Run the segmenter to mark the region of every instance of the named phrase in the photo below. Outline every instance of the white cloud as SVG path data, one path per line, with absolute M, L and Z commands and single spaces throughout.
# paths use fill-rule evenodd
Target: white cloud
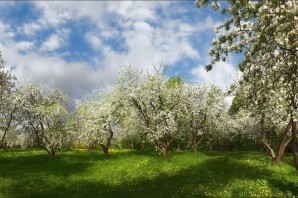
M 153 32 L 154 30 L 149 24 L 143 21 L 138 21 L 134 23 L 134 30 L 140 32 L 138 33 L 149 32 Z
M 112 85 L 115 78 L 122 66 L 130 64 L 135 67 L 142 69 L 152 69 L 151 65 L 164 63 L 170 65 L 187 58 L 202 62 L 202 58 L 199 53 L 197 47 L 193 45 L 191 38 L 196 34 L 198 38 L 200 32 L 212 29 L 216 26 L 217 22 L 210 17 L 204 18 L 194 23 L 185 21 L 181 18 L 172 19 L 169 14 L 168 10 L 173 2 L 151 1 L 152 2 L 128 1 L 113 2 L 105 1 L 79 2 L 57 1 L 34 1 L 36 8 L 42 10 L 42 16 L 34 22 L 29 22 L 20 27 L 17 32 L 31 36 L 30 39 L 38 32 L 52 28 L 55 32 L 44 39 L 40 47 L 43 55 L 38 51 L 32 51 L 25 55 L 18 53 L 18 50 L 25 50 L 33 48 L 35 44 L 28 41 L 17 42 L 13 40 L 13 32 L 7 24 L 0 22 L 0 42 L 5 41 L 0 45 L 0 49 L 4 54 L 4 58 L 11 66 L 15 66 L 15 72 L 20 81 L 26 81 L 34 78 L 40 82 L 53 84 L 62 89 L 75 100 L 79 100 L 83 97 L 97 85 L 99 84 L 103 87 L 108 87 Z M 91 66 L 83 62 L 67 62 L 61 58 L 62 54 L 51 54 L 53 57 L 46 57 L 46 53 L 54 51 L 68 45 L 68 39 L 71 31 L 65 27 L 66 22 L 76 22 L 81 19 L 85 19 L 92 28 L 85 30 L 82 28 L 84 39 L 94 48 L 103 50 L 100 58 L 94 57 L 90 57 L 96 65 Z M 196 68 L 191 72 L 204 80 L 212 80 L 212 77 L 208 77 L 200 68 Z M 219 84 L 225 84 L 220 81 L 226 82 L 225 77 L 220 77 L 220 74 L 216 73 Z M 157 8 L 163 10 L 166 16 L 160 16 L 157 12 Z M 229 71 L 220 71 L 219 73 L 234 71 L 229 66 L 225 66 Z M 125 50 L 120 52 L 114 49 L 125 46 Z M 110 39 L 114 42 L 109 43 Z M 67 49 L 72 53 L 71 49 Z
M 227 101 L 228 107 L 230 107 L 235 96 L 229 96 L 225 97 L 225 99 L 226 103 Z
M 5 23 L 1 21 L 0 22 L 0 41 L 5 42 L 8 40 L 10 40 L 15 35 L 12 30 L 9 24 Z
M 198 50 L 193 47 L 191 41 L 187 38 L 198 31 L 191 24 L 178 20 L 174 20 L 170 18 L 161 18 L 156 12 L 156 8 L 158 7 L 166 10 L 170 3 L 168 2 L 131 2 L 122 2 L 106 4 L 108 13 L 105 13 L 108 17 L 111 12 L 114 18 L 109 20 L 116 20 L 118 25 L 123 29 L 120 30 L 112 26 L 106 24 L 105 29 L 100 28 L 91 33 L 87 33 L 85 37 L 92 46 L 100 46 L 103 52 L 103 58 L 93 61 L 101 64 L 100 72 L 106 74 L 108 82 L 111 83 L 119 71 L 121 66 L 130 64 L 134 67 L 151 70 L 153 64 L 158 65 L 163 63 L 168 64 L 173 64 L 185 57 L 192 58 L 198 60 L 200 56 Z M 121 44 L 127 50 L 119 52 L 113 48 L 119 46 L 113 46 L 108 44 L 103 45 L 102 40 L 107 38 L 112 39 L 117 37 L 123 39 Z M 153 26 L 151 22 L 159 24 L 157 26 Z M 140 8 L 143 12 L 137 12 Z
M 157 8 L 165 10 L 170 9 L 171 2 L 140 2 L 136 1 L 106 2 L 40 2 L 38 1 L 34 3 L 38 8 L 43 10 L 43 16 L 39 21 L 40 23 L 55 26 L 61 25 L 71 18 L 73 20 L 87 17 L 97 25 L 97 29 L 85 35 L 85 39 L 94 47 L 99 46 L 103 49 L 102 42 L 103 39 L 123 38 L 123 45 L 127 47 L 126 57 L 122 57 L 123 53 L 115 53 L 115 56 L 119 56 L 119 60 L 123 60 L 126 62 L 121 62 L 116 65 L 130 63 L 134 64 L 149 65 L 153 63 L 160 64 L 162 61 L 168 64 L 172 64 L 181 59 L 187 57 L 198 59 L 199 55 L 198 51 L 193 47 L 191 42 L 187 38 L 207 25 L 209 29 L 215 23 L 209 17 L 203 22 L 199 24 L 192 24 L 184 22 L 180 20 L 173 20 L 168 16 L 162 19 L 157 13 Z M 63 45 L 63 39 L 56 35 L 52 35 L 42 44 L 42 49 L 50 51 L 57 49 Z M 153 21 L 158 23 L 158 28 L 151 26 L 147 21 Z M 123 30 L 119 29 L 112 25 L 116 23 L 121 26 Z M 109 55 L 107 55 L 104 60 L 108 62 Z M 112 50 L 111 46 L 105 46 Z
M 63 1 L 37 1 L 33 3 L 37 8 L 43 10 L 43 15 L 41 19 L 38 19 L 40 23 L 46 26 L 52 26 L 57 27 L 62 24 L 63 24 L 69 20 L 74 20 L 86 17 L 90 18 L 93 22 L 104 21 L 102 16 L 106 8 L 106 3 L 104 2 L 89 1 L 87 2 L 83 1 L 79 2 Z
M 35 1 L 35 6 L 43 11 L 43 16 L 38 22 L 44 26 L 48 26 L 49 25 L 53 26 L 57 26 L 60 24 L 64 23 L 68 20 L 71 19 L 71 16 L 67 8 L 67 2 L 47 2 L 37 1 L 36 3 Z
M 214 65 L 214 66 L 212 70 L 208 72 L 205 70 L 204 66 L 201 65 L 193 69 L 191 72 L 195 77 L 195 81 L 199 84 L 213 84 L 221 88 L 222 90 L 227 91 L 233 82 L 235 78 L 239 78 L 242 75 L 240 71 L 236 68 L 234 64 L 226 62 L 219 62 Z M 234 96 L 227 96 L 225 99 L 229 107 L 232 103 L 232 99 L 233 101 Z
M 62 47 L 66 44 L 66 41 L 70 32 L 70 30 L 68 29 L 60 29 L 62 30 L 57 30 L 57 33 L 55 34 L 50 35 L 45 42 L 42 43 L 41 50 L 48 51 L 53 51 Z
M 59 48 L 63 45 L 63 39 L 58 36 L 57 34 L 54 34 L 52 35 L 42 44 L 41 49 L 47 51 L 51 51 L 55 50 Z
M 22 26 L 23 27 L 18 28 L 18 31 L 23 34 L 29 35 L 33 35 L 38 31 L 42 29 L 42 26 L 39 24 L 35 22 L 29 22 L 31 23 L 27 23 Z
M 151 2 L 153 1 L 149 2 L 141 1 L 143 2 L 133 1 L 119 1 L 121 2 L 107 4 L 108 8 L 108 12 L 115 13 L 120 16 L 124 16 L 128 20 L 142 20 L 140 21 L 149 20 L 155 20 L 157 19 L 156 8 L 166 4 L 164 3 L 166 2 L 157 2 L 159 1 Z
M 29 81 L 34 80 L 42 84 L 48 85 L 52 85 L 62 90 L 71 97 L 71 103 L 75 100 L 82 99 L 86 94 L 94 89 L 99 82 L 98 80 L 102 76 L 90 66 L 88 64 L 80 62 L 75 62 L 69 63 L 60 58 L 56 57 L 47 57 L 41 56 L 35 53 L 28 53 L 24 55 L 18 53 L 15 43 L 9 43 L 12 44 L 8 47 L 0 44 L 0 49 L 3 53 L 3 58 L 5 59 L 6 65 L 15 66 L 13 72 L 21 83 L 24 83 Z
M 101 42 L 101 41 L 98 36 L 97 36 L 93 33 L 91 32 L 89 32 L 84 35 L 85 38 L 93 48 L 97 49 L 101 48 L 102 43 Z
M 195 77 L 195 81 L 200 84 L 214 84 L 224 90 L 227 90 L 233 81 L 233 79 L 237 76 L 235 75 L 240 75 L 240 73 L 235 66 L 231 63 L 223 62 L 219 62 L 214 65 L 214 67 L 211 71 L 207 72 L 204 67 L 204 66 L 201 65 L 193 69 L 191 72 Z
M 19 50 L 21 50 L 25 51 L 30 49 L 34 46 L 34 42 L 24 41 L 20 41 L 22 42 L 19 42 L 16 44 L 16 48 Z

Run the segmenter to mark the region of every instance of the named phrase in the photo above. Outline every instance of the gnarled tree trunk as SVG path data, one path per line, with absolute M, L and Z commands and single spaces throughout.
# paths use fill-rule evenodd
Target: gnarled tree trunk
M 292 150 L 294 162 L 296 170 L 298 171 L 298 149 L 297 145 L 298 141 L 297 140 L 296 127 L 296 123 L 294 122 L 292 122 Z
M 173 140 L 174 139 L 170 137 L 166 142 L 165 140 L 165 142 L 158 139 L 155 139 L 154 142 L 155 146 L 160 149 L 161 152 L 163 157 L 167 157 L 169 152 L 170 145 L 172 144 Z
M 109 152 L 109 147 L 105 145 L 101 144 L 100 145 L 106 157 L 110 156 L 109 155 L 108 150 Z
M 0 145 L 0 149 L 1 147 L 5 149 L 5 151 L 8 151 L 9 147 L 9 145 L 6 141 L 5 139 L 8 131 L 9 131 L 13 118 L 13 117 L 15 110 L 14 108 L 14 111 L 10 113 L 10 116 L 8 122 L 4 131 L 4 133 L 1 139 Z
M 285 149 L 291 140 L 291 136 L 288 136 L 288 133 L 292 126 L 290 121 L 282 134 L 281 140 L 279 145 L 279 149 L 277 154 L 274 160 L 274 162 L 276 165 L 279 164 L 284 153 Z
M 271 140 L 270 140 L 267 142 L 266 143 L 265 136 L 265 125 L 264 121 L 265 117 L 264 113 L 262 114 L 261 123 L 261 135 L 262 137 L 261 142 L 269 154 L 274 164 L 277 165 L 279 164 L 284 153 L 285 149 L 291 140 L 291 136 L 288 136 L 288 133 L 292 126 L 292 122 L 290 121 L 281 135 L 281 139 L 279 143 L 279 148 L 277 154 L 277 156 L 275 152 L 271 146 Z
M 163 149 L 162 147 L 163 153 L 163 157 L 167 157 L 168 155 L 170 146 L 173 141 L 173 139 L 171 138 L 165 143 L 163 143 Z

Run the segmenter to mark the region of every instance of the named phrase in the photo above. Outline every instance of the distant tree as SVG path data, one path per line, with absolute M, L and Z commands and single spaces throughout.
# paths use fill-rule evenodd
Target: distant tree
M 208 139 L 208 146 L 211 151 L 214 145 L 229 136 L 230 129 L 229 121 L 230 123 L 230 118 L 227 112 L 227 105 L 223 91 L 219 88 L 217 86 L 211 85 L 208 89 L 206 101 L 205 114 L 205 118 L 204 116 L 205 121 L 204 125 L 205 125 L 203 130 Z
M 115 128 L 119 121 L 119 116 L 120 118 L 119 112 L 120 104 L 115 101 L 118 99 L 115 92 L 101 92 L 93 96 L 87 101 L 85 103 L 81 103 L 77 112 L 78 119 L 77 122 L 77 126 L 79 127 L 80 133 L 79 140 L 89 145 L 99 145 L 102 149 L 105 155 L 108 156 L 108 151 L 111 146 L 111 142 L 115 134 Z
M 123 145 L 127 148 L 133 149 L 137 146 L 139 146 L 140 147 L 142 151 L 144 151 L 147 141 L 145 132 L 143 132 L 143 126 L 139 124 L 136 124 L 138 120 L 141 122 L 139 116 L 139 114 L 131 108 L 122 108 L 121 111 L 122 111 L 121 116 L 115 130 L 117 131 L 115 138 L 118 139 L 119 143 L 124 143 L 127 145 Z
M 64 106 L 64 102 L 68 99 L 61 91 L 51 88 L 43 91 L 41 87 L 34 83 L 29 83 L 21 88 L 19 98 L 18 96 L 18 101 L 21 107 L 20 112 L 20 122 L 23 128 L 23 130 L 27 131 L 27 135 L 29 135 L 34 139 L 34 143 L 40 148 L 45 150 L 49 155 L 51 157 L 56 157 L 57 150 L 61 148 L 63 140 L 65 133 L 65 129 L 67 118 L 67 112 Z
M 244 98 L 242 97 L 240 93 L 236 93 L 235 97 L 233 98 L 232 103 L 228 111 L 230 115 L 234 115 L 238 113 L 240 111 L 241 107 L 244 107 Z
M 202 87 L 189 84 L 185 84 L 182 91 L 183 91 L 183 99 L 181 103 L 181 114 L 180 116 L 182 125 L 181 128 L 187 128 L 186 134 L 187 136 L 191 135 L 190 136 L 192 147 L 194 152 L 197 153 L 198 148 L 198 144 L 204 139 L 203 129 L 205 126 L 207 118 L 207 100 L 208 92 L 207 87 L 203 86 Z

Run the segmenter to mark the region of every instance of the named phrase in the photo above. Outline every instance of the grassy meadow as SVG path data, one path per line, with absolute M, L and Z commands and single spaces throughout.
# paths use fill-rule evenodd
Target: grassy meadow
M 279 166 L 274 166 L 266 155 L 260 152 L 200 152 L 196 155 L 191 152 L 171 152 L 168 158 L 164 159 L 156 152 L 143 152 L 132 150 L 111 150 L 109 159 L 105 158 L 102 152 L 97 150 L 80 150 L 77 154 L 73 151 L 59 151 L 56 159 L 52 159 L 42 150 L 12 150 L 8 152 L 0 151 L 0 197 L 8 198 L 13 197 L 143 197 L 260 197 L 289 197 L 298 196 L 298 173 L 293 167 L 291 155 L 286 155 Z

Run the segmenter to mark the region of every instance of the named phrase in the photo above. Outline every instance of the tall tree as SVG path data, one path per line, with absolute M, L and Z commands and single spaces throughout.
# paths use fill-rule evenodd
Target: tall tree
M 265 0 L 257 1 L 245 0 L 241 1 L 235 0 L 228 0 L 229 4 L 227 8 L 222 8 L 221 11 L 224 14 L 228 13 L 231 17 L 216 29 L 222 33 L 212 43 L 212 48 L 208 51 L 212 58 L 211 63 L 206 66 L 206 70 L 211 70 L 214 64 L 220 60 L 225 61 L 227 56 L 232 52 L 240 53 L 244 53 L 244 60 L 237 65 L 242 73 L 240 80 L 234 84 L 234 89 L 241 90 L 244 94 L 245 101 L 248 107 L 255 115 L 259 115 L 260 133 L 265 137 L 265 122 L 274 123 L 274 125 L 282 126 L 283 130 L 280 130 L 281 154 L 289 141 L 288 132 L 291 131 L 292 148 L 295 166 L 298 171 L 297 125 L 298 113 L 297 109 L 298 107 L 297 86 L 298 80 L 297 76 L 298 72 L 298 68 L 297 64 L 298 60 L 298 28 L 297 23 L 298 17 L 297 6 L 297 0 L 275 0 L 269 1 Z M 221 8 L 219 1 L 197 0 L 197 7 L 205 6 L 211 2 L 212 8 L 216 10 Z M 262 137 L 261 141 L 270 154 L 272 149 L 266 141 Z

